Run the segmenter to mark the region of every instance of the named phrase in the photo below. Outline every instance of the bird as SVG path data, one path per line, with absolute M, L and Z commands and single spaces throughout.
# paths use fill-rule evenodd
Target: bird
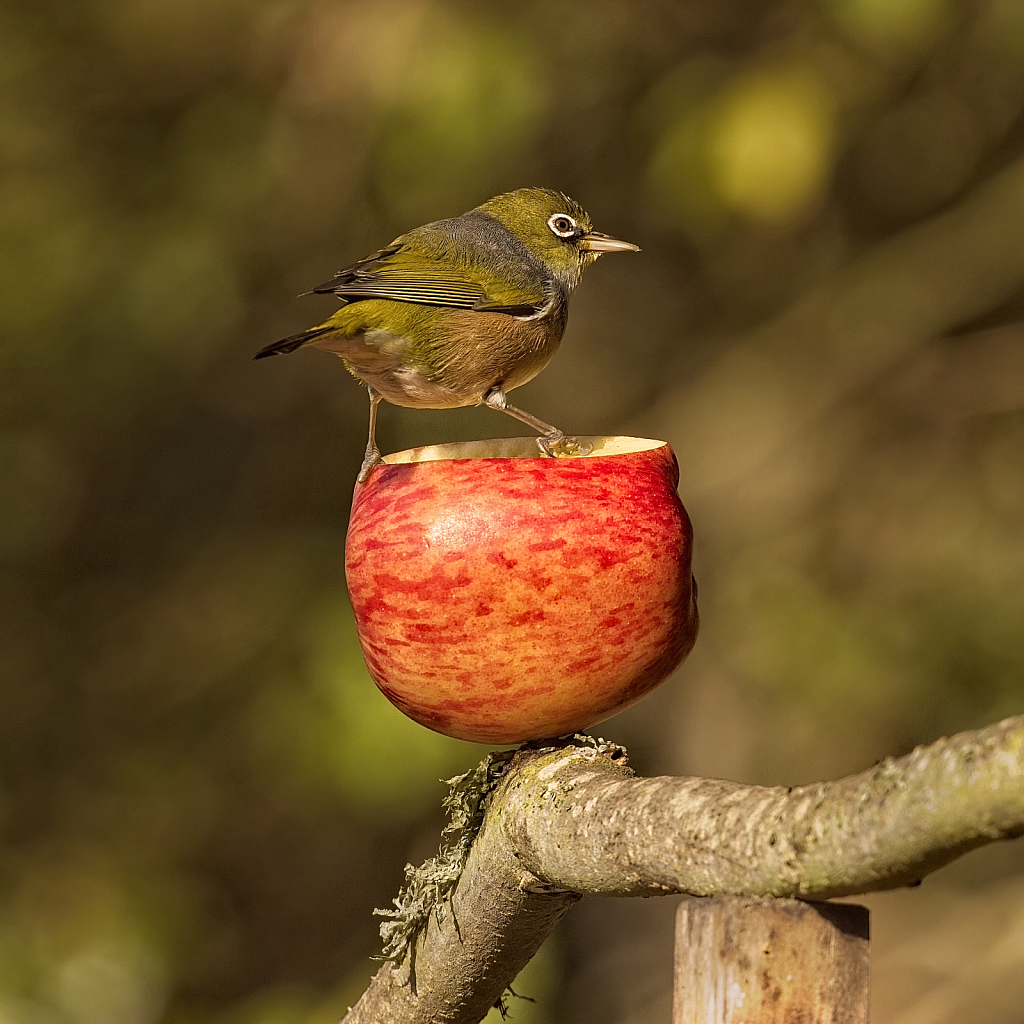
M 305 294 L 334 294 L 343 305 L 323 323 L 263 347 L 253 358 L 260 359 L 310 346 L 340 355 L 347 369 L 369 389 L 369 438 L 357 480 L 363 483 L 382 460 L 376 441 L 377 410 L 381 401 L 410 408 L 443 409 L 482 405 L 504 412 L 537 431 L 540 453 L 551 457 L 588 454 L 590 446 L 508 402 L 507 393 L 533 379 L 553 357 L 566 327 L 569 295 L 579 283 L 584 270 L 606 252 L 638 252 L 640 247 L 594 230 L 591 219 L 580 204 L 559 191 L 532 186 L 497 195 L 461 216 L 435 221 L 408 231 L 380 250 L 347 267 Z

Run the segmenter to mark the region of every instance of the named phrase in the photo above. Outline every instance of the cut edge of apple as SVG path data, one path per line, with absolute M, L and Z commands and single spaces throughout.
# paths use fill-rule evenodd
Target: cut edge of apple
M 535 437 L 507 437 L 438 444 L 409 449 L 384 456 L 384 464 L 393 465 L 439 461 L 450 461 L 476 459 L 542 459 L 549 462 L 550 457 L 541 455 Z M 587 436 L 579 435 L 573 439 L 593 447 L 591 451 L 568 457 L 572 459 L 628 455 L 664 447 L 668 443 L 661 440 L 623 436 L 591 435 Z

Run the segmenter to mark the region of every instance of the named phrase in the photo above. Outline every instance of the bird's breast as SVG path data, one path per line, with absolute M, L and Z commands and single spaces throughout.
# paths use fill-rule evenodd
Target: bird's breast
M 505 314 L 456 311 L 452 316 L 445 342 L 440 350 L 434 376 L 448 385 L 482 400 L 489 391 L 498 386 L 509 391 L 529 381 L 546 366 L 556 351 L 564 332 L 565 317 L 550 314 L 538 319 L 519 318 Z

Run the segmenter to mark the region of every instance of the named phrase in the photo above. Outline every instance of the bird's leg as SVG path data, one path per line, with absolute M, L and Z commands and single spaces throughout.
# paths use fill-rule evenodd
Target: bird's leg
M 505 413 L 528 425 L 541 434 L 537 439 L 538 446 L 542 453 L 551 457 L 564 457 L 590 454 L 594 450 L 592 445 L 573 436 L 567 436 L 564 432 L 523 410 L 508 404 L 506 395 L 502 389 L 495 387 L 485 396 L 484 403 L 489 407 Z
M 361 483 L 366 481 L 374 467 L 383 461 L 375 440 L 375 433 L 377 412 L 381 397 L 372 387 L 368 387 L 370 401 L 369 434 L 364 460 L 357 476 L 357 481 Z

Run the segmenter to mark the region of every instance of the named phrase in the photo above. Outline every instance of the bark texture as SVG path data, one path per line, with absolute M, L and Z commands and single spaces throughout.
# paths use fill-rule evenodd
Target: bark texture
M 816 900 L 906 886 L 979 845 L 1024 833 L 1024 716 L 982 729 L 947 738 L 842 780 L 793 788 L 749 786 L 715 779 L 666 777 L 641 779 L 585 749 L 547 755 L 510 777 L 499 790 L 492 809 L 524 867 L 549 884 L 592 895 L 649 896 L 665 893 L 789 897 Z
M 1024 715 L 982 729 L 958 734 L 839 781 L 795 788 L 750 786 L 702 778 L 639 778 L 597 750 L 582 748 L 518 753 L 494 795 L 447 915 L 433 919 L 417 943 L 415 959 L 396 969 L 385 964 L 344 1024 L 453 1022 L 477 1024 L 572 903 L 582 895 L 647 896 L 669 893 L 821 899 L 906 886 L 981 844 L 1024 835 Z

